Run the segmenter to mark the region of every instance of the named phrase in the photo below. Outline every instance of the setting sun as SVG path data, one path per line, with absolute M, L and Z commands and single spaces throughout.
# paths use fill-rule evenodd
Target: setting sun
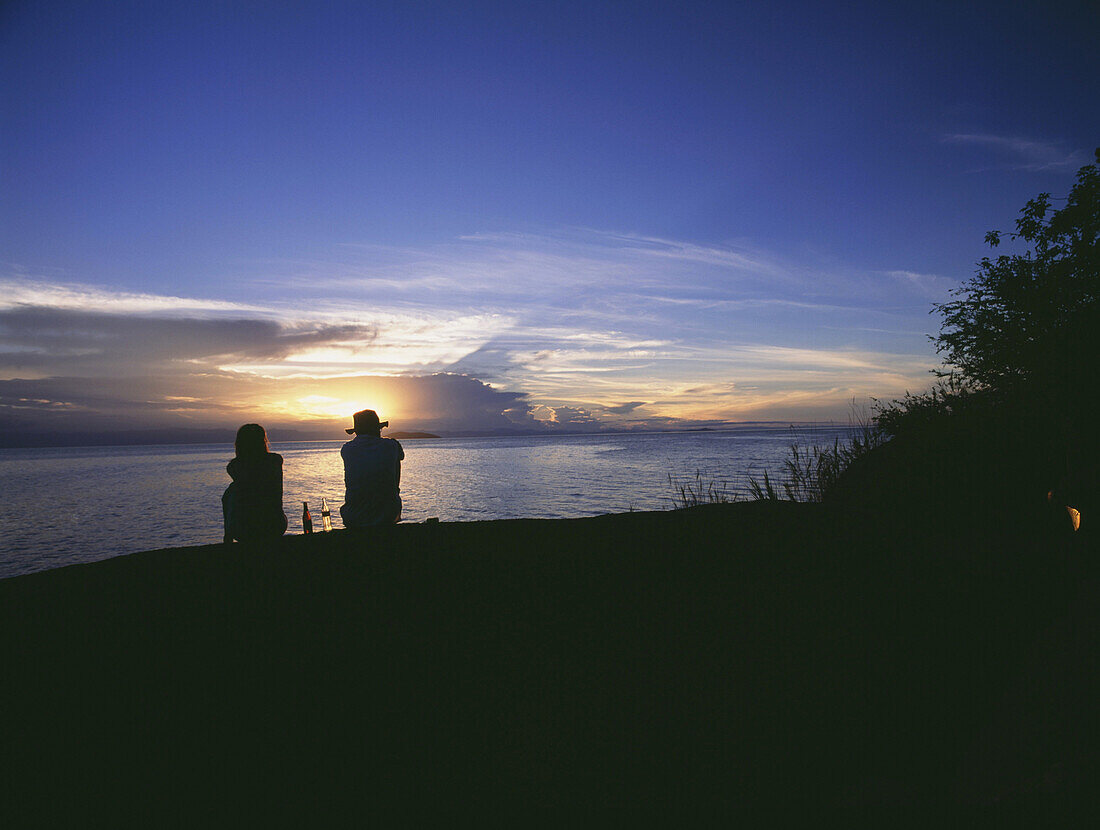
M 354 413 L 363 409 L 373 409 L 378 413 L 381 420 L 386 420 L 392 408 L 387 402 L 379 398 L 353 400 L 321 395 L 307 395 L 287 404 L 285 413 L 303 420 L 326 418 L 350 418 Z

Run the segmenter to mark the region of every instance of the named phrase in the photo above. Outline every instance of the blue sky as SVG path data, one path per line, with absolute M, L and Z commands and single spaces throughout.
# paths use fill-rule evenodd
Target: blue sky
M 1095 37 L 1100 15 L 1091 4 L 533 3 L 11 3 L 0 13 L 0 421 L 7 427 L 233 425 L 245 420 L 323 424 L 370 404 L 402 426 L 439 429 L 653 427 L 749 420 L 844 420 L 852 398 L 890 397 L 928 385 L 937 359 L 926 335 L 939 327 L 928 308 L 973 272 L 985 230 L 1010 227 L 1023 202 L 1043 190 L 1063 195 L 1100 138 Z

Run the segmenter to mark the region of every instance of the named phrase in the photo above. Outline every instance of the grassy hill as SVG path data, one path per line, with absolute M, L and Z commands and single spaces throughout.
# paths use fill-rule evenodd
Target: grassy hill
M 1095 572 L 1075 540 L 985 521 L 948 530 L 930 521 L 919 531 L 843 506 L 751 503 L 569 520 L 529 520 L 398 526 L 363 535 L 347 531 L 288 538 L 266 550 L 221 545 L 154 551 L 0 581 L 0 650 L 9 808 L 52 818 L 124 817 L 140 821 L 253 820 L 260 814 L 322 816 L 344 809 L 363 817 L 410 809 L 497 810 L 692 814 L 766 805 L 1013 801 L 1042 807 L 1088 791 L 1096 777 L 1096 685 L 1089 671 L 1098 629 Z

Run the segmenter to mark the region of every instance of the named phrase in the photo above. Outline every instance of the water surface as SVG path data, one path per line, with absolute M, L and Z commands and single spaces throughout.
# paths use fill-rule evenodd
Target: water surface
M 733 493 L 744 491 L 748 477 L 779 470 L 793 437 L 829 443 L 840 428 L 818 428 L 809 434 L 781 427 L 719 432 L 406 440 L 402 478 L 403 520 L 416 522 L 433 515 L 442 521 L 578 517 L 633 510 L 672 509 L 676 484 L 694 481 L 696 473 Z M 0 478 L 5 496 L 0 502 L 0 577 L 163 547 L 221 542 L 222 537 L 221 494 L 230 481 L 224 467 L 233 453 L 231 445 L 211 445 L 18 449 L 0 450 Z M 340 441 L 276 443 L 272 448 L 284 456 L 284 506 L 290 520 L 289 533 L 301 533 L 301 501 L 309 501 L 317 528 L 322 496 L 332 505 L 334 527 L 341 527 L 337 508 L 344 501 Z

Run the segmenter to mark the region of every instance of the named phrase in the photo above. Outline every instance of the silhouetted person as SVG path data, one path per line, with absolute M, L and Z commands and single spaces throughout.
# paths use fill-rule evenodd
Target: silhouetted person
M 227 470 L 233 481 L 223 494 L 224 542 L 235 540 L 243 542 L 261 541 L 279 538 L 287 529 L 287 518 L 282 507 L 282 455 L 270 452 L 265 429 L 257 424 L 245 424 L 238 429 L 235 442 L 236 456 L 227 464 Z
M 342 446 L 341 453 L 344 464 L 346 495 L 340 513 L 345 527 L 356 528 L 393 524 L 400 520 L 402 504 L 399 495 L 401 461 L 404 457 L 403 449 L 398 441 L 380 436 L 381 429 L 388 426 L 388 421 L 380 422 L 375 411 L 367 409 L 354 414 L 354 427 L 345 430 L 349 434 L 356 434 L 355 438 Z

